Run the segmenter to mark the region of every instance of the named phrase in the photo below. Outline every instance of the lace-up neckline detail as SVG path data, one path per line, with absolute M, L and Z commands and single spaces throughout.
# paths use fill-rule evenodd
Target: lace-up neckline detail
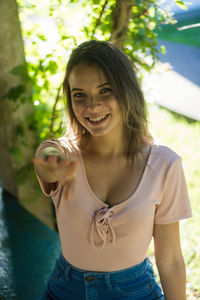
M 90 229 L 90 242 L 96 250 L 102 250 L 105 246 L 108 241 L 108 239 L 111 239 L 111 243 L 115 245 L 116 237 L 115 232 L 112 225 L 112 221 L 113 209 L 108 207 L 104 207 L 96 211 L 96 212 L 92 220 L 92 223 Z M 97 233 L 98 237 L 100 241 L 100 245 L 95 245 L 94 238 L 95 230 Z

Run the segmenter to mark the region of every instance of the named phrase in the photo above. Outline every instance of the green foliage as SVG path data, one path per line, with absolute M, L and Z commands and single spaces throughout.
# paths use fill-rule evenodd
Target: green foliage
M 171 13 L 162 9 L 159 5 L 159 1 L 155 0 L 146 0 L 144 1 L 133 1 L 132 14 L 129 23 L 128 32 L 124 46 L 124 51 L 130 56 L 142 73 L 142 69 L 149 71 L 154 67 L 155 62 L 158 58 L 157 38 L 157 34 L 154 29 L 161 23 L 171 23 L 175 22 Z M 94 38 L 105 40 L 109 40 L 113 29 L 113 12 L 116 5 L 116 0 L 100 0 L 96 1 L 92 0 L 89 1 L 83 0 L 82 3 L 86 8 L 87 16 L 87 24 L 83 28 L 85 35 L 87 39 Z M 182 1 L 177 0 L 177 4 L 182 4 Z
M 183 1 L 179 0 L 175 0 L 175 1 L 177 5 L 178 6 L 182 9 L 187 10 L 187 6 L 186 5 Z
M 63 134 L 63 116 L 65 108 L 61 95 L 57 95 L 59 87 L 61 86 L 64 74 L 64 69 L 70 52 L 77 44 L 76 36 L 70 35 L 65 24 L 66 16 L 70 17 L 69 4 L 64 1 L 46 1 L 36 4 L 37 1 L 33 0 L 28 3 L 23 0 L 19 0 L 18 5 L 25 48 L 26 62 L 27 60 L 26 72 L 20 65 L 11 72 L 20 77 L 24 76 L 24 82 L 27 80 L 26 75 L 28 71 L 28 77 L 32 87 L 32 102 L 35 107 L 35 115 L 34 120 L 29 118 L 30 127 L 39 132 L 40 140 L 46 139 L 53 135 L 58 136 Z M 14 101 L 18 99 L 23 92 L 21 85 L 12 89 L 9 93 L 8 97 Z M 58 98 L 54 119 L 52 114 L 52 110 L 56 97 Z M 50 131 L 52 119 L 54 120 L 52 133 Z
M 12 69 L 10 73 L 12 74 L 20 77 L 22 81 L 24 81 L 25 84 L 29 79 L 27 72 L 27 70 L 26 65 L 20 65 L 18 66 L 13 69 Z
M 12 146 L 14 147 L 12 147 L 9 149 L 11 154 L 12 154 L 16 162 L 21 162 L 22 158 L 22 152 L 20 148 L 18 147 Z
M 15 102 L 20 99 L 20 97 L 25 91 L 25 85 L 23 84 L 19 84 L 19 85 L 10 89 L 7 95 L 7 97 L 11 100 Z

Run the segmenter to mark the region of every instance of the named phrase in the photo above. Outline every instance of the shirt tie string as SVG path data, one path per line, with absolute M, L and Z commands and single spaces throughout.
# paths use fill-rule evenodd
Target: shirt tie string
M 90 241 L 95 249 L 97 250 L 101 250 L 105 247 L 107 239 L 107 233 L 105 233 L 109 230 L 111 234 L 111 243 L 114 244 L 115 244 L 116 238 L 116 236 L 113 228 L 111 222 L 110 217 L 113 213 L 113 211 L 108 208 L 104 207 L 97 211 L 92 221 L 90 235 Z M 95 245 L 94 240 L 94 231 L 95 229 L 101 241 L 101 242 L 100 246 Z M 108 224 L 108 228 L 104 225 Z

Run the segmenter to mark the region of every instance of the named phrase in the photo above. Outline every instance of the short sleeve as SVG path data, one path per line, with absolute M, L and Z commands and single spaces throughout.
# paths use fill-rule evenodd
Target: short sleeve
M 157 206 L 155 216 L 155 224 L 165 224 L 175 222 L 181 219 L 184 219 L 192 217 L 192 215 L 186 182 L 182 165 L 182 161 L 180 157 L 173 162 L 168 171 L 165 180 L 163 190 L 160 202 Z
M 44 195 L 47 196 L 52 196 L 52 197 L 57 195 L 61 187 L 61 185 L 57 183 L 50 183 L 45 181 L 40 177 L 38 175 L 36 171 L 36 175 L 41 188 Z M 38 153 L 43 149 L 47 147 L 54 147 L 59 151 L 66 156 L 66 150 L 63 144 L 57 139 L 51 139 L 53 140 L 49 140 L 42 142 L 36 150 L 36 155 L 35 153 L 36 157 Z

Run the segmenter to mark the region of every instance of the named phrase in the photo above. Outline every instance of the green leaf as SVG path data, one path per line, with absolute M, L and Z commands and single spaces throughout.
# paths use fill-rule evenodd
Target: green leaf
M 94 0 L 92 1 L 94 5 L 96 5 L 100 4 L 101 1 L 99 0 Z
M 166 49 L 164 45 L 161 45 L 160 48 L 162 54 L 166 54 Z
M 54 61 L 50 61 L 48 65 L 48 69 L 52 75 L 57 73 L 58 67 L 57 63 Z
M 26 102 L 26 98 L 25 97 L 21 97 L 20 99 L 20 103 L 24 104 Z
M 47 39 L 45 35 L 43 34 L 37 34 L 37 36 L 40 40 L 45 41 L 47 41 Z
M 27 69 L 25 65 L 19 65 L 17 66 L 10 71 L 11 74 L 18 76 L 24 81 L 28 81 L 29 79 L 28 72 L 27 74 Z
M 9 99 L 14 101 L 15 103 L 18 100 L 22 93 L 23 94 L 25 91 L 25 85 L 21 84 L 17 86 L 10 89 L 7 95 L 7 96 Z
M 19 185 L 24 184 L 27 179 L 28 178 L 30 173 L 31 167 L 30 165 L 27 165 L 22 167 L 18 170 L 17 171 L 17 175 L 16 177 L 18 186 Z
M 176 0 L 176 5 L 180 7 L 181 9 L 186 10 L 188 9 L 186 5 L 183 1 L 179 0 Z
M 18 124 L 16 128 L 16 132 L 17 136 L 25 137 L 24 136 L 25 134 L 23 125 L 22 124 Z
M 22 152 L 20 148 L 15 146 L 14 146 L 9 149 L 10 151 L 10 152 L 16 161 L 17 160 L 19 162 L 23 161 L 22 160 Z

